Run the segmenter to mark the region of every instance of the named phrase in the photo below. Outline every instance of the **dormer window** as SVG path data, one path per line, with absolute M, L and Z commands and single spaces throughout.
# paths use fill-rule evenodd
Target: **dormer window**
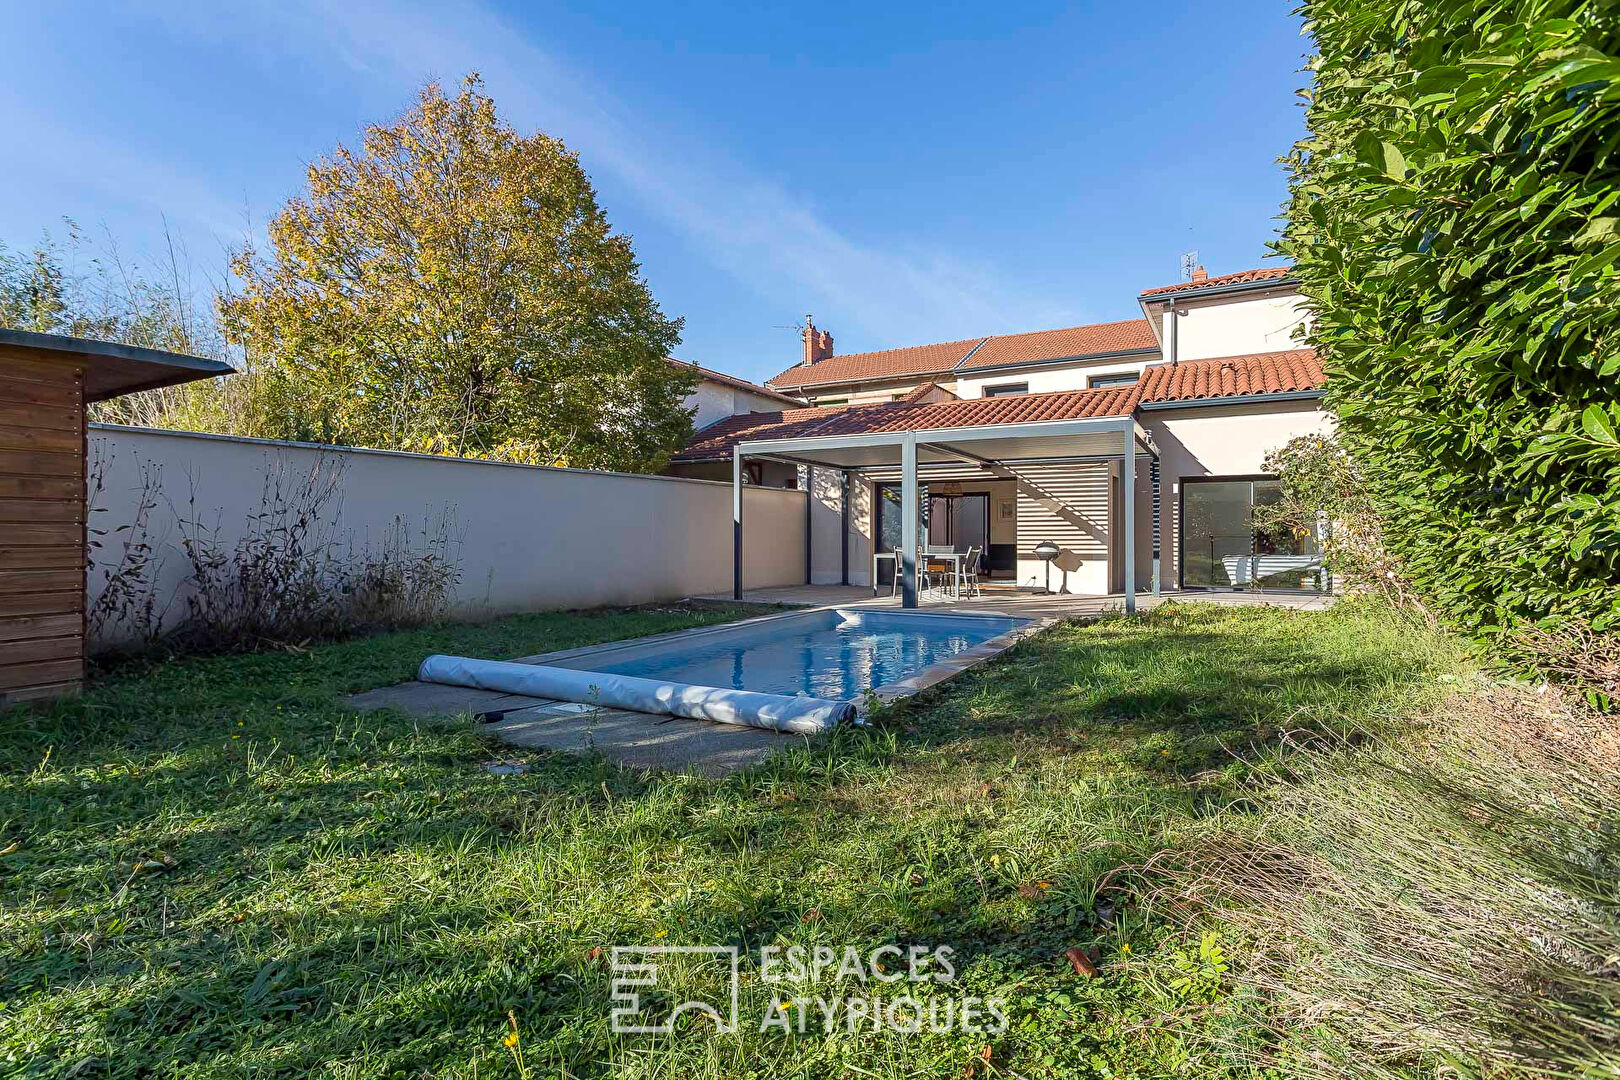
M 1029 385 L 1026 381 L 1016 383 L 1005 383 L 982 386 L 982 397 L 994 397 L 1016 395 L 1023 395 L 1029 393 Z

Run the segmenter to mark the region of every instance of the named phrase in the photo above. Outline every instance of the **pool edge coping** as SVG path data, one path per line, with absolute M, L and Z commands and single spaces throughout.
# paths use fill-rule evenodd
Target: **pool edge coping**
M 1028 617 L 1028 622 L 947 659 L 928 666 L 909 678 L 873 688 L 870 694 L 855 702 L 857 715 L 865 718 L 869 711 L 868 706 L 872 696 L 885 705 L 917 694 L 947 681 L 1004 653 L 1027 638 L 1051 628 L 1064 620 L 1054 616 Z M 953 613 L 967 616 L 978 616 L 986 613 L 964 611 Z

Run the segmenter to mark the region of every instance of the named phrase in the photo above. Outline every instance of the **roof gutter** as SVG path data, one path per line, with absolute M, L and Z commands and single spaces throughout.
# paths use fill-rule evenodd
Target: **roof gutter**
M 1212 406 L 1237 405 L 1265 402 L 1282 402 L 1315 400 L 1323 397 L 1325 390 L 1309 390 L 1248 394 L 1209 398 L 1139 402 L 1137 408 L 1143 410 L 1166 410 Z
M 853 378 L 812 383 L 795 384 L 790 388 L 795 390 L 822 389 L 860 386 L 864 384 L 894 381 L 902 382 L 924 380 L 938 376 L 954 374 L 953 367 L 919 372 L 911 372 Z M 764 384 L 777 393 L 786 393 L 787 391 L 770 383 Z
M 1139 302 L 1144 304 L 1166 302 L 1173 297 L 1177 299 L 1200 298 L 1244 292 L 1256 291 L 1285 286 L 1298 286 L 1299 280 L 1293 277 L 1285 277 L 1224 285 L 1174 290 L 1167 293 L 1145 293 L 1138 295 Z
M 1133 349 L 1022 361 L 1018 361 L 974 367 L 959 367 L 952 370 L 957 374 L 964 374 L 1019 369 L 1040 369 L 1082 362 L 1105 361 L 1144 355 L 1155 355 L 1161 351 L 1153 346 Z

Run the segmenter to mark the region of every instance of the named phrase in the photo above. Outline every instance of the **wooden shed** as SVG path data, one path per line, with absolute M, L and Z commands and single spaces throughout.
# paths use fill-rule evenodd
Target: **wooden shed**
M 87 522 L 87 404 L 132 392 L 230 373 L 232 368 L 217 361 L 104 342 L 0 329 L 0 707 L 21 701 L 78 692 L 83 682 L 88 545 Z

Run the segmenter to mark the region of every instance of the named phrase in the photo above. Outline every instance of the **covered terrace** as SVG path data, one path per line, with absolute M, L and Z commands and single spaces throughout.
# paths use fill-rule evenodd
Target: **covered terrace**
M 1107 527 L 1118 532 L 1117 543 L 1109 546 L 1121 562 L 1121 590 L 1126 611 L 1135 610 L 1137 586 L 1137 526 L 1140 458 L 1146 458 L 1152 540 L 1151 585 L 1155 597 L 1160 591 L 1160 537 L 1158 449 L 1134 417 L 1135 394 L 1093 390 L 1043 396 L 1060 418 L 1030 419 L 1029 398 L 958 401 L 860 411 L 850 422 L 817 424 L 813 434 L 738 439 L 731 447 L 734 560 L 733 597 L 742 599 L 746 590 L 741 557 L 744 535 L 743 494 L 749 461 L 768 461 L 799 468 L 836 471 L 844 496 L 839 501 L 846 519 L 842 531 L 844 582 L 849 581 L 849 490 L 856 481 L 899 482 L 901 530 L 896 552 L 902 607 L 917 608 L 921 489 L 926 483 L 988 477 L 1018 480 L 1022 486 L 1035 469 L 1043 478 L 1074 471 L 1118 468 L 1119 499 Z

